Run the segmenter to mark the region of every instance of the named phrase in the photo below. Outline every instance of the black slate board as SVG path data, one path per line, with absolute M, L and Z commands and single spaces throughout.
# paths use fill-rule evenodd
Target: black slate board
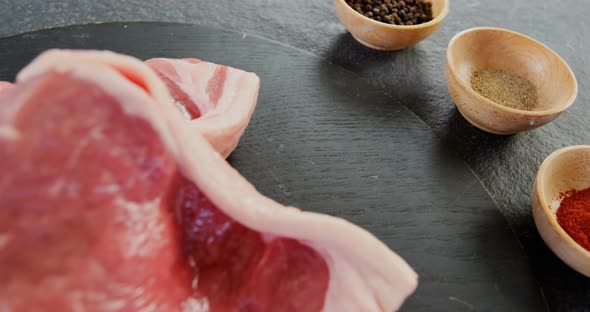
M 464 163 L 450 155 L 425 124 L 398 102 L 350 72 L 311 55 L 276 42 L 237 33 L 199 26 L 157 23 L 112 23 L 75 26 L 46 30 L 0 39 L 0 80 L 12 80 L 17 71 L 41 51 L 50 48 L 87 48 L 108 49 L 145 59 L 152 57 L 195 57 L 256 72 L 262 78 L 262 88 L 256 113 L 238 149 L 229 161 L 263 193 L 283 203 L 343 217 L 371 231 L 407 260 L 420 275 L 420 287 L 404 306 L 405 311 L 537 311 L 547 309 L 522 250 L 489 196 Z

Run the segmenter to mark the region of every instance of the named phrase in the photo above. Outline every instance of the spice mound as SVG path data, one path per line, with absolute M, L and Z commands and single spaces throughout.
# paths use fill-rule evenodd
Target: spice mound
M 559 224 L 567 233 L 574 240 L 581 246 L 590 252 L 590 188 L 582 190 L 573 190 L 561 194 L 562 199 L 560 206 L 557 211 L 557 220 Z
M 367 17 L 383 23 L 399 25 L 416 25 L 428 22 L 433 19 L 432 4 L 423 0 L 346 0 L 347 4 L 359 13 Z
M 497 103 L 507 107 L 522 110 L 533 110 L 538 102 L 538 97 L 537 90 L 534 84 L 525 78 L 511 71 L 487 68 L 485 68 L 474 72 L 471 77 L 470 81 L 473 89 L 483 96 Z

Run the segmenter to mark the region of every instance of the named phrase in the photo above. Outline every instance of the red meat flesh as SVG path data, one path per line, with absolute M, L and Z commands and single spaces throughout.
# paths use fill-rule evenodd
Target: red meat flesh
M 176 170 L 174 160 L 169 157 L 162 143 L 154 139 L 157 135 L 146 120 L 125 114 L 116 99 L 93 84 L 64 73 L 52 72 L 14 87 L 4 100 L 16 99 L 20 93 L 28 93 L 30 97 L 17 113 L 11 124 L 19 133 L 16 138 L 1 138 L 0 173 L 0 233 L 4 237 L 0 255 L 0 303 L 12 306 L 8 311 L 32 311 L 42 306 L 45 311 L 74 311 L 78 305 L 89 311 L 137 311 L 153 305 L 161 311 L 173 311 L 191 292 L 187 287 L 192 277 L 187 269 L 184 255 L 178 248 L 181 238 L 173 215 L 161 200 L 162 190 L 168 187 Z M 4 102 L 0 107 L 9 107 L 15 102 Z
M 145 311 L 198 311 L 190 303 L 208 304 L 210 312 L 243 311 L 322 311 L 330 275 L 326 262 L 315 250 L 293 239 L 266 236 L 243 226 L 226 216 L 191 182 L 180 175 L 175 161 L 162 142 L 154 126 L 143 118 L 124 113 L 119 100 L 92 83 L 65 72 L 49 72 L 17 85 L 1 98 L 0 116 L 9 114 L 18 96 L 24 93 L 29 95 L 10 124 L 18 133 L 12 136 L 0 135 L 0 246 L 0 310 L 7 306 L 9 311 L 19 312 L 41 307 L 48 311 Z M 136 103 L 142 107 L 156 104 Z
M 213 311 L 321 311 L 328 285 L 329 275 L 328 267 L 321 256 L 311 248 L 291 239 L 275 237 L 264 238 L 262 234 L 249 229 L 232 220 L 210 202 L 206 197 L 194 184 L 183 177 L 179 177 L 173 190 L 175 194 L 172 204 L 183 225 L 185 250 L 196 266 L 195 272 L 198 279 L 198 295 L 207 298 Z
M 224 88 L 225 84 L 225 80 L 227 79 L 227 67 L 220 65 L 216 69 L 213 75 L 209 81 L 206 91 L 209 96 L 209 100 L 213 103 L 217 105 L 223 93 Z

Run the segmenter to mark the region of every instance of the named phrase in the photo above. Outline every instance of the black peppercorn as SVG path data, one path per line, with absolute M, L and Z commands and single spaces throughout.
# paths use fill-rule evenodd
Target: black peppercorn
M 433 19 L 432 4 L 426 0 L 345 0 L 350 7 L 364 16 L 384 23 L 400 25 L 415 25 L 428 22 Z

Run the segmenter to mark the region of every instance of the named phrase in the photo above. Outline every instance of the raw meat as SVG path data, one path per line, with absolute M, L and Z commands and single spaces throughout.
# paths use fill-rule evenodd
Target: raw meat
M 283 206 L 261 195 L 211 147 L 201 135 L 185 125 L 178 111 L 165 104 L 172 100 L 161 80 L 146 66 L 136 59 L 107 52 L 50 51 L 41 56 L 18 75 L 18 84 L 0 96 L 0 185 L 0 311 L 30 311 L 37 307 L 51 311 L 391 311 L 398 308 L 416 286 L 416 275 L 405 262 L 367 232 L 341 219 Z
M 6 91 L 13 86 L 12 85 L 12 84 L 7 82 L 0 81 L 0 93 L 4 92 L 2 91 Z
M 139 114 L 139 104 L 150 105 L 153 101 L 147 94 L 112 69 L 102 66 L 83 66 L 50 68 L 36 76 L 21 80 L 16 86 L 0 97 L 0 203 L 0 311 L 175 311 L 190 295 L 191 271 L 186 267 L 184 253 L 178 248 L 181 238 L 173 213 L 163 204 L 164 190 L 170 185 L 177 166 L 171 157 L 163 157 L 167 152 L 154 131 L 155 125 Z
M 186 118 L 191 120 L 190 127 L 201 133 L 223 157 L 227 157 L 236 147 L 249 122 L 256 104 L 259 87 L 259 79 L 255 74 L 229 67 L 201 61 L 197 59 L 177 59 L 155 58 L 144 62 L 157 72 L 160 78 L 164 81 L 176 103 Z

